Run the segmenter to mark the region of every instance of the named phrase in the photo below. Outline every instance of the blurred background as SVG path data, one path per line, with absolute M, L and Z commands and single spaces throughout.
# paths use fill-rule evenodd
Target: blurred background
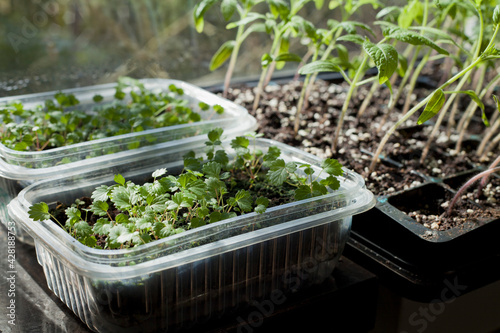
M 223 42 L 234 38 L 237 29 L 225 30 L 226 24 L 217 5 L 207 12 L 204 31 L 200 34 L 194 29 L 193 8 L 199 0 L 0 0 L 0 96 L 7 96 L 85 86 L 95 84 L 113 82 L 120 76 L 130 76 L 136 78 L 173 78 L 204 86 L 222 82 L 227 64 L 212 73 L 209 69 L 210 59 Z M 262 33 L 254 33 L 243 43 L 233 79 L 259 76 L 260 71 L 260 56 L 269 49 L 271 40 Z M 310 3 L 301 11 L 302 15 L 319 27 L 326 27 L 326 21 L 337 13 L 326 8 L 321 11 L 315 10 L 314 4 Z M 294 41 L 294 49 L 301 48 L 300 41 Z M 371 15 L 365 11 L 361 15 Z M 296 63 L 289 68 L 297 68 Z

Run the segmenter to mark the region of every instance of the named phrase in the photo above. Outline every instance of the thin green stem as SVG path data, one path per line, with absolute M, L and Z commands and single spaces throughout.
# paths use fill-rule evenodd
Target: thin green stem
M 399 126 L 409 119 L 409 118 L 429 101 L 433 94 L 430 94 L 410 110 L 391 127 L 386 133 L 379 144 L 377 149 L 374 155 L 371 163 L 369 168 L 368 175 L 372 173 L 375 169 L 376 165 L 385 145 L 389 139 Z M 444 89 L 462 77 L 466 74 L 482 61 L 482 59 L 478 58 L 468 66 L 447 81 L 435 90 L 435 91 Z

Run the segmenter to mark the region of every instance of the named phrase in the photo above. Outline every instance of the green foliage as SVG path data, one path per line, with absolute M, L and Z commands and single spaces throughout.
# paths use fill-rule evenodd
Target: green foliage
M 214 129 L 208 134 L 207 149 L 207 159 L 197 158 L 193 151 L 184 155 L 184 171 L 177 176 L 169 175 L 166 169 L 158 169 L 152 173 L 152 180 L 141 185 L 128 181 L 120 174 L 114 176 L 114 184 L 97 186 L 91 195 L 92 202 L 88 207 L 84 207 L 84 201 L 78 200 L 65 209 L 66 223 L 62 228 L 86 246 L 109 249 L 133 247 L 188 230 L 251 212 L 262 214 L 271 204 L 271 198 L 281 200 L 284 192 L 291 192 L 286 201 L 300 200 L 326 194 L 339 188 L 341 182 L 336 178 L 343 174 L 342 167 L 339 162 L 333 159 L 327 159 L 319 166 L 286 161 L 280 157 L 282 151 L 272 145 L 265 154 L 253 146 L 253 141 L 260 136 L 254 133 L 234 138 L 230 143 L 235 155 L 231 162 L 221 143 L 223 133 L 221 129 Z M 42 202 L 32 205 L 29 211 L 30 217 L 36 221 L 55 219 L 47 204 Z M 320 179 L 321 174 L 327 174 L 326 178 Z
M 99 95 L 94 96 L 93 101 L 97 104 L 84 108 L 73 94 L 57 93 L 54 98 L 46 100 L 43 105 L 28 109 L 20 103 L 13 102 L 5 106 L 0 106 L 0 140 L 6 147 L 20 151 L 40 151 L 97 139 L 169 126 L 196 122 L 202 120 L 199 111 L 187 106 L 187 100 L 182 98 L 183 90 L 173 85 L 169 86 L 169 91 L 156 93 L 148 90 L 137 80 L 129 78 L 121 78 L 116 86 L 115 101 L 103 103 L 103 97 Z M 220 113 L 225 112 L 221 106 L 213 106 L 213 112 Z M 205 111 L 211 108 L 206 104 L 201 104 L 200 110 Z

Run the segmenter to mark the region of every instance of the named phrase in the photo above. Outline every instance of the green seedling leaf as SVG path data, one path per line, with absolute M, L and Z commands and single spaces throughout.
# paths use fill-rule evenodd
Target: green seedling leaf
M 101 102 L 103 100 L 103 96 L 102 95 L 98 95 L 98 94 L 94 96 L 93 99 L 94 102 L 97 103 Z
M 218 68 L 224 64 L 230 57 L 233 51 L 236 44 L 237 43 L 233 40 L 229 40 L 231 41 L 227 41 L 223 44 L 221 46 L 216 52 L 213 56 L 210 62 L 209 68 L 212 72 Z
M 342 28 L 349 34 L 356 34 L 357 32 L 356 28 L 360 28 L 374 35 L 373 31 L 371 27 L 363 23 L 355 21 L 342 21 L 344 22 L 340 22 L 338 26 Z
M 122 175 L 118 174 L 114 176 L 114 181 L 120 185 L 124 186 L 125 184 L 125 179 Z
M 270 146 L 272 147 L 269 147 L 268 151 L 263 157 L 263 161 L 266 162 L 270 162 L 276 160 L 281 154 L 281 152 L 279 148 L 275 146 Z
M 227 25 L 226 24 L 226 29 L 232 29 L 237 27 L 246 25 L 255 21 L 258 19 L 262 19 L 265 20 L 266 18 L 264 15 L 252 12 L 249 12 L 247 16 L 235 22 L 232 22 Z
M 217 104 L 213 106 L 214 111 L 218 114 L 223 114 L 224 112 L 224 107 L 223 107 L 220 105 Z
M 198 106 L 199 106 L 202 111 L 206 111 L 209 110 L 210 106 L 207 103 L 203 102 L 199 102 Z
M 179 184 L 181 188 L 186 189 L 190 186 L 191 183 L 197 180 L 197 176 L 192 173 L 183 173 L 185 174 L 181 174 L 178 178 L 178 184 Z
M 76 235 L 79 237 L 85 238 L 91 236 L 93 231 L 91 226 L 85 221 L 80 221 L 76 223 L 75 223 L 73 227 L 76 232 Z
M 75 223 L 80 221 L 81 219 L 81 213 L 79 209 L 75 207 L 70 207 L 65 210 L 65 212 L 67 217 L 66 224 L 66 225 L 70 227 L 74 225 Z
M 330 176 L 320 181 L 320 183 L 321 185 L 330 187 L 333 190 L 338 190 L 340 187 L 340 181 L 334 176 L 330 175 Z
M 301 62 L 302 60 L 302 59 L 299 55 L 291 53 L 284 53 L 279 55 L 278 55 L 275 60 L 277 62 Z
M 249 139 L 243 136 L 241 136 L 234 138 L 231 142 L 231 147 L 235 150 L 237 155 L 241 156 L 242 155 L 248 154 L 250 150 L 249 151 L 248 147 L 250 143 Z
M 203 219 L 199 217 L 195 217 L 191 219 L 190 224 L 191 228 L 197 228 L 206 225 L 206 221 Z
M 94 201 L 92 205 L 90 206 L 90 210 L 95 214 L 99 216 L 106 216 L 109 208 L 109 204 L 108 206 L 107 202 L 99 201 Z
M 273 161 L 269 164 L 270 168 L 267 174 L 267 178 L 271 184 L 278 186 L 282 185 L 287 178 L 290 173 L 294 173 L 297 168 L 297 164 L 293 162 L 285 163 L 284 159 L 278 159 Z
M 363 45 L 364 50 L 367 52 L 374 62 L 378 70 L 379 83 L 382 84 L 389 80 L 398 67 L 398 53 L 396 49 L 391 45 L 387 44 L 375 44 L 368 41 L 365 41 Z
M 104 218 L 99 218 L 95 224 L 94 223 L 93 229 L 96 234 L 104 235 L 108 235 L 112 225 L 108 219 Z
M 222 165 L 222 166 L 226 166 L 229 162 L 229 158 L 227 154 L 224 150 L 220 150 L 216 151 L 214 156 L 213 159 L 216 162 Z
M 91 196 L 91 199 L 94 201 L 99 201 L 106 202 L 109 198 L 110 189 L 109 187 L 105 185 L 101 185 L 94 190 Z
M 352 42 L 361 45 L 363 45 L 365 41 L 365 39 L 361 36 L 360 35 L 348 34 L 349 35 L 344 35 L 337 38 L 337 41 L 343 41 Z
M 385 16 L 389 15 L 393 15 L 397 16 L 401 10 L 401 7 L 397 6 L 388 6 L 384 8 L 383 8 L 377 13 L 376 18 L 379 19 L 383 18 Z
M 420 125 L 432 118 L 436 115 L 438 114 L 445 102 L 445 95 L 442 89 L 437 89 L 433 94 L 427 104 L 424 110 L 420 116 L 417 122 Z
M 223 0 L 221 4 L 221 11 L 225 20 L 227 21 L 231 18 L 235 11 L 237 7 L 237 0 Z
M 336 64 L 331 61 L 325 60 L 319 60 L 305 65 L 299 69 L 299 74 L 305 75 L 323 72 L 337 72 L 341 71 L 340 67 Z
M 208 133 L 208 139 L 210 140 L 210 144 L 215 145 L 220 145 L 221 141 L 220 142 L 223 131 L 223 129 L 221 128 L 217 128 L 212 130 Z
M 268 4 L 271 12 L 274 17 L 277 18 L 281 15 L 281 18 L 286 18 L 290 12 L 290 9 L 286 1 L 280 0 L 268 0 Z
M 251 195 L 248 191 L 244 190 L 239 190 L 236 194 L 234 198 L 229 198 L 228 203 L 233 206 L 237 204 L 240 209 L 245 212 L 248 212 L 252 210 L 252 199 Z
M 423 45 L 428 46 L 435 50 L 439 53 L 445 55 L 449 55 L 448 51 L 442 48 L 428 38 L 418 33 L 409 30 L 396 27 L 392 27 L 390 28 L 386 28 L 383 33 L 386 38 L 395 39 L 402 42 L 414 45 Z
M 30 208 L 28 212 L 29 213 L 29 217 L 35 221 L 41 221 L 50 219 L 51 216 L 49 212 L 49 208 L 47 204 L 45 202 L 41 202 L 39 203 L 33 204 Z
M 493 13 L 492 20 L 493 18 L 493 24 L 495 25 L 499 25 L 500 23 L 500 5 L 496 5 L 494 10 Z
M 320 184 L 316 182 L 313 182 L 312 185 L 300 185 L 295 192 L 295 199 L 298 200 L 302 200 L 322 195 L 327 194 L 328 192 L 325 186 Z
M 201 2 L 196 5 L 193 12 L 194 16 L 195 27 L 198 33 L 202 33 L 204 26 L 204 15 L 207 10 L 214 4 L 219 0 L 202 0 Z
M 135 234 L 131 233 L 129 229 L 123 225 L 120 224 L 113 226 L 110 230 L 108 238 L 114 243 L 124 244 L 130 241 L 134 235 Z
M 261 67 L 263 68 L 267 68 L 273 61 L 273 57 L 268 53 L 264 53 L 261 58 Z
M 265 212 L 270 203 L 269 199 L 265 197 L 259 197 L 255 202 L 256 207 L 254 209 L 255 212 L 261 214 Z
M 160 168 L 162 169 L 158 169 L 153 172 L 152 177 L 155 178 L 155 179 L 160 177 L 166 174 L 167 173 L 167 169 L 165 168 Z
M 208 162 L 203 165 L 202 170 L 203 172 L 206 176 L 215 178 L 219 179 L 221 171 L 222 171 L 222 166 L 220 163 L 214 162 Z
M 111 194 L 112 200 L 117 208 L 123 210 L 127 210 L 131 209 L 133 204 L 135 200 L 133 198 L 134 196 L 131 189 L 130 188 L 122 187 L 116 187 L 112 190 Z
M 321 166 L 325 172 L 326 172 L 330 175 L 337 176 L 342 176 L 343 174 L 342 166 L 338 160 L 329 158 L 329 159 L 324 160 L 321 165 Z
M 485 107 L 482 101 L 476 93 L 475 91 L 471 90 L 467 90 L 465 91 L 448 91 L 445 93 L 449 94 L 456 93 L 465 94 L 471 97 L 471 98 L 481 109 L 484 112 Z

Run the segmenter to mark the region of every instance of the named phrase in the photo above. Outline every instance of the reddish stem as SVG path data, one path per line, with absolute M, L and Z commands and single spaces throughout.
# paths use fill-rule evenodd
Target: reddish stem
M 482 178 L 488 177 L 489 175 L 498 171 L 500 171 L 500 167 L 495 167 L 497 168 L 490 168 L 476 175 L 471 178 L 463 185 L 462 185 L 453 198 L 448 207 L 447 213 L 449 217 L 451 215 L 454 206 L 465 190 L 473 184 L 473 183 Z

